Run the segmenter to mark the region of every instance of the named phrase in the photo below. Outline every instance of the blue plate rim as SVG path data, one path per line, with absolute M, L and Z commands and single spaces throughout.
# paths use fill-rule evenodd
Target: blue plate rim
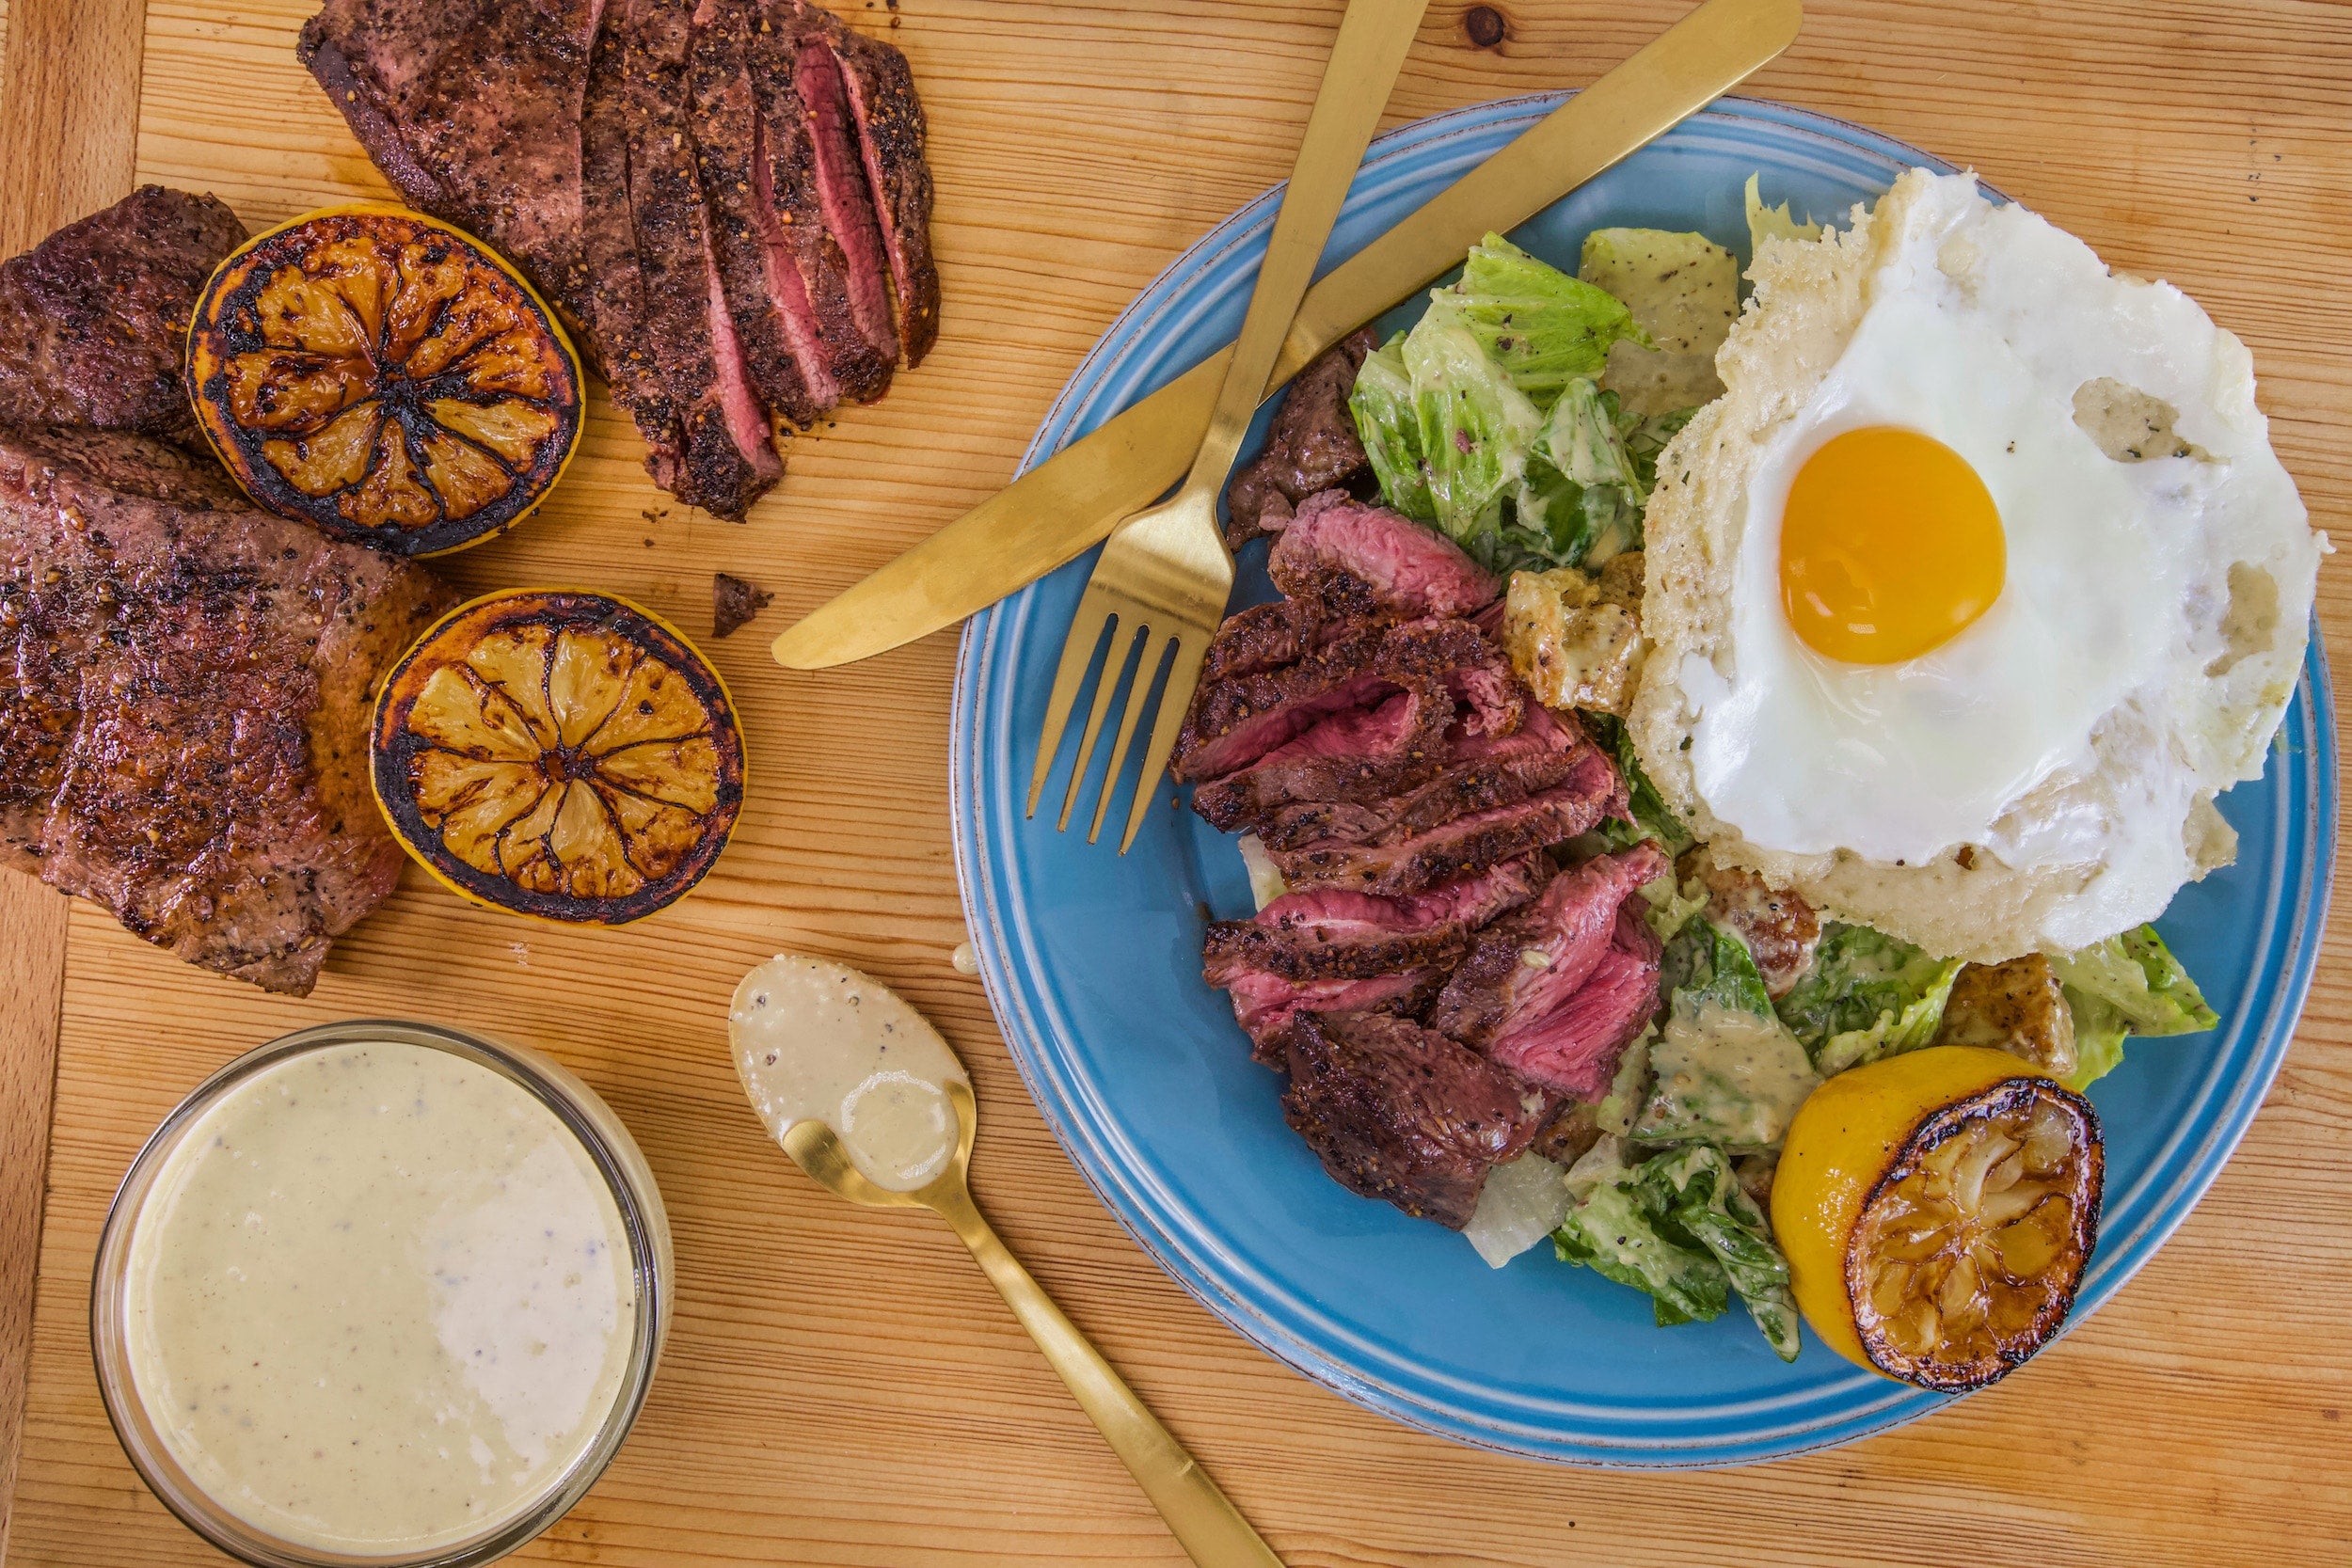
M 1039 1043 L 1042 1034 L 1012 960 L 1009 927 L 1026 926 L 1019 911 L 998 909 L 975 754 L 998 633 L 1021 631 L 1036 595 L 1027 590 L 965 623 L 951 711 L 950 813 L 960 892 L 992 1008 L 1030 1096 L 1089 1187 L 1157 1264 L 1227 1324 L 1303 1374 L 1391 1418 L 1456 1441 L 1527 1457 L 1611 1467 L 1707 1468 L 1819 1451 L 1944 1408 L 1948 1399 L 1894 1386 L 1863 1406 L 1750 1436 L 1709 1434 L 1633 1440 L 1468 1414 L 1359 1373 L 1214 1276 L 1215 1238 L 1178 1239 L 1154 1225 L 1130 1194 L 1144 1177 L 1109 1160 L 1073 1117 L 1069 1086 Z M 2278 1073 L 2312 982 L 2328 904 L 2336 835 L 2337 760 L 2326 650 L 2314 622 L 2304 669 L 2282 730 L 2281 756 L 2300 754 L 2306 766 L 2287 783 L 2270 875 L 2291 895 L 2267 906 L 2258 964 L 2247 992 L 2270 999 L 2258 1020 L 2242 1010 L 2227 1031 L 2230 1042 L 2255 1031 L 2258 1053 L 2231 1085 L 2217 1083 L 2231 1051 L 2219 1048 L 2197 1092 L 2226 1097 L 2200 1117 L 2203 1133 L 2184 1164 L 2172 1168 L 2194 1127 L 2177 1128 L 2135 1189 L 2110 1196 L 2104 1227 L 2130 1231 L 2122 1248 L 2102 1246 L 2070 1330 L 2115 1293 L 2175 1231 L 2233 1151 Z M 1174 329 L 1168 294 L 1199 271 L 1263 238 L 1280 194 L 1278 185 L 1246 205 L 1177 257 L 1111 324 L 1057 396 L 1022 460 L 1022 472 L 1062 446 L 1104 393 L 1107 375 L 1140 334 Z M 1573 94 L 1549 92 L 1482 103 L 1404 125 L 1376 140 L 1358 179 L 1355 197 L 1414 172 L 1393 167 L 1400 155 L 1460 136 L 1530 124 Z M 1761 100 L 1726 99 L 1685 122 L 1679 134 L 1734 130 L 1742 122 L 1946 171 L 1954 166 L 1847 120 Z M 1751 1416 L 1820 1396 L 1791 1394 L 1709 1412 Z

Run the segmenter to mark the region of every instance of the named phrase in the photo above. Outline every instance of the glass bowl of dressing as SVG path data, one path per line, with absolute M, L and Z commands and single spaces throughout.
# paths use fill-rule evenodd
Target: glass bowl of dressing
M 244 1054 L 207 1079 L 172 1112 L 134 1160 L 109 1211 L 93 1274 L 90 1335 L 109 1420 L 140 1477 L 168 1509 L 216 1547 L 260 1568 L 466 1568 L 505 1556 L 578 1502 L 619 1449 L 647 1395 L 666 1334 L 674 1276 L 669 1225 L 652 1173 L 628 1132 L 594 1090 L 541 1053 L 413 1022 L 355 1021 L 297 1031 Z

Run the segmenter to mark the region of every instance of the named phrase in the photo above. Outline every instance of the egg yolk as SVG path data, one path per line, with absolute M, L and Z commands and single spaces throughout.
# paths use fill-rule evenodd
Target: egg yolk
M 1780 572 L 1784 609 L 1800 640 L 1821 655 L 1845 662 L 1883 665 L 1917 657 L 1952 639 L 1991 608 L 2002 591 L 2007 562 L 1999 513 L 1980 478 L 1962 456 L 1931 436 L 1898 427 L 1869 427 L 1838 434 L 1805 459 L 1789 490 L 1783 517 Z

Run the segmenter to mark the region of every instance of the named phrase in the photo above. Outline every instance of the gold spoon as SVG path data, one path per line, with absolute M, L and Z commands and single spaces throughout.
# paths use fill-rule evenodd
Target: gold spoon
M 917 1190 L 889 1191 L 859 1173 L 834 1131 L 821 1121 L 801 1119 L 783 1132 L 781 1145 L 804 1172 L 838 1196 L 869 1208 L 928 1208 L 948 1222 L 1200 1568 L 1282 1568 L 1279 1560 L 1190 1455 L 1015 1259 L 976 1207 L 966 1179 L 977 1126 L 977 1105 L 968 1085 L 952 1081 L 943 1085 L 958 1119 L 957 1148 L 941 1174 Z

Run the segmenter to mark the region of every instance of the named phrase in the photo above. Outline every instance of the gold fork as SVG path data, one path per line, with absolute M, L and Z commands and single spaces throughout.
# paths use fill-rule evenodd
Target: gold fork
M 1152 687 L 1165 664 L 1168 673 L 1120 849 L 1123 855 L 1136 838 L 1167 766 L 1232 586 L 1233 563 L 1216 519 L 1218 497 L 1428 0 L 1349 0 L 1211 419 L 1187 477 L 1172 498 L 1124 519 L 1107 541 L 1083 595 L 1061 656 L 1042 727 L 1026 809 L 1033 817 L 1048 782 L 1076 696 L 1098 648 L 1109 641 L 1057 826 L 1066 831 L 1109 710 L 1129 662 L 1136 668 L 1088 838 L 1097 841 Z

